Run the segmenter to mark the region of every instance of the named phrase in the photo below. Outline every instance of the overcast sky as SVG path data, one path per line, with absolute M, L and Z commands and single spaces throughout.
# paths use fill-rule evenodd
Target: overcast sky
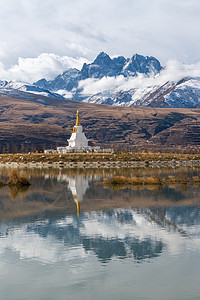
M 51 77 L 69 67 L 80 67 L 85 59 L 92 61 L 100 51 L 104 51 L 111 55 L 122 55 L 129 57 L 136 53 L 153 56 L 160 60 L 163 66 L 170 58 L 189 64 L 200 61 L 200 0 L 194 0 L 0 0 L 0 79 L 10 76 L 15 77 L 20 76 L 31 80 L 32 73 L 34 79 L 41 76 Z

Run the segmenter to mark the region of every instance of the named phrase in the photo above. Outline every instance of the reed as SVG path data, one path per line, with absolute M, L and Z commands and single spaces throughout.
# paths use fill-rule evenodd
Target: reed
M 162 181 L 160 177 L 158 176 L 148 176 L 150 177 L 142 176 L 135 176 L 131 177 L 119 176 L 115 176 L 111 178 L 104 178 L 103 182 L 104 184 L 121 185 L 141 185 L 147 184 L 152 185 L 157 184 L 162 184 Z
M 1 180 L 0 181 L 0 187 L 7 185 L 6 184 L 6 183 Z
M 103 183 L 104 184 L 117 185 L 121 185 L 125 186 L 130 185 L 157 185 L 176 184 L 183 184 L 196 183 L 200 183 L 200 177 L 198 176 L 194 176 L 191 178 L 185 175 L 179 175 L 178 177 L 172 176 L 168 176 L 168 178 L 162 178 L 158 175 L 144 176 L 140 176 L 136 175 L 138 176 L 127 177 L 123 176 L 115 176 L 111 178 L 104 178 Z
M 7 185 L 16 186 L 29 186 L 30 184 L 30 183 L 27 177 L 23 175 L 22 175 L 15 170 L 14 169 L 10 171 L 9 180 L 8 179 Z
M 196 183 L 200 182 L 200 180 L 199 176 L 193 176 L 192 178 L 194 183 Z

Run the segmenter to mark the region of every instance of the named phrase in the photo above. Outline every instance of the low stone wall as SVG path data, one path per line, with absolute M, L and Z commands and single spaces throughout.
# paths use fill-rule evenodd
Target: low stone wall
M 0 167 L 7 166 L 5 167 L 14 168 L 69 168 L 148 168 L 146 167 L 155 168 L 161 168 L 170 167 L 174 168 L 179 167 L 200 167 L 200 160 L 186 160 L 182 161 L 176 160 L 172 160 L 170 161 L 126 161 L 128 162 L 120 161 L 97 162 L 61 162 L 63 161 L 57 162 L 32 162 L 24 163 L 10 162 L 0 163 Z

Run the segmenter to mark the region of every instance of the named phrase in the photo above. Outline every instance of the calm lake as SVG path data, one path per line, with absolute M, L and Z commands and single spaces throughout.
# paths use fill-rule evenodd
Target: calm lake
M 99 184 L 104 178 L 114 175 L 121 175 L 130 176 L 136 173 L 146 175 L 158 173 L 162 176 L 186 174 L 190 176 L 200 175 L 200 169 L 161 169 L 157 170 L 149 169 L 138 170 L 128 169 L 87 169 L 27 169 L 23 171 L 30 177 L 31 184 L 30 188 L 20 189 L 13 187 L 0 187 L 0 300 L 29 300 L 44 299 L 49 300 L 76 299 L 99 300 L 113 299 L 117 300 L 138 299 L 176 299 L 200 299 L 200 185 L 193 185 L 143 186 L 116 188 Z M 9 170 L 3 167 L 0 171 L 2 179 L 6 180 Z

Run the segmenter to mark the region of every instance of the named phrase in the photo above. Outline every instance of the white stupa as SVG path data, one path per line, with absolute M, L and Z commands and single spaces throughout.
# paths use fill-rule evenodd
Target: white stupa
M 80 123 L 79 118 L 79 112 L 77 109 L 77 115 L 76 124 L 73 128 L 73 132 L 69 140 L 68 141 L 68 147 L 73 148 L 88 148 L 88 140 L 85 135 L 82 131 L 83 129 Z
M 56 153 L 64 154 L 71 153 L 75 153 L 96 152 L 112 152 L 112 149 L 106 148 L 108 149 L 102 149 L 98 146 L 88 146 L 88 144 L 89 140 L 88 140 L 83 132 L 83 129 L 80 123 L 79 118 L 79 112 L 77 109 L 77 117 L 75 126 L 73 128 L 73 132 L 71 135 L 70 139 L 66 140 L 68 141 L 68 146 L 63 146 L 59 147 L 58 146 L 56 150 L 49 149 L 45 149 L 44 152 L 45 154 Z

